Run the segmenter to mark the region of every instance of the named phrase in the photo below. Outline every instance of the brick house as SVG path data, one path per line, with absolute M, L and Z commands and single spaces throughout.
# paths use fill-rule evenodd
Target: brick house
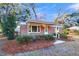
M 40 35 L 47 34 L 51 34 L 55 33 L 56 29 L 58 32 L 61 32 L 62 29 L 61 26 L 57 26 L 52 23 L 54 22 L 48 22 L 40 20 L 29 20 L 20 24 L 20 35 L 27 35 L 25 34 L 30 35 Z

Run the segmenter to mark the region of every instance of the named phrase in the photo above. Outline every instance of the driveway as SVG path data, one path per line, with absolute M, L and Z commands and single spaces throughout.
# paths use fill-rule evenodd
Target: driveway
M 46 48 L 41 49 L 33 51 L 26 52 L 18 53 L 17 53 L 13 56 L 79 56 L 79 39 L 75 39 L 75 41 L 66 42 L 61 44 L 57 44 L 57 45 Z M 4 52 L 0 50 L 0 55 L 10 55 L 8 54 L 2 53 Z M 0 45 L 1 47 L 3 43 L 0 41 Z M 1 43 L 2 43 L 2 44 L 1 45 Z
M 2 46 L 8 41 L 6 40 L 0 40 L 0 56 L 5 56 L 6 55 L 4 51 L 2 50 Z

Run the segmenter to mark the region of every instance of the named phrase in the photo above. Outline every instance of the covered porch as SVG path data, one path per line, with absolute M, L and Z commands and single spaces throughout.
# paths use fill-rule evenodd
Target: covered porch
M 35 35 L 39 35 L 48 34 L 52 34 L 53 32 L 52 28 L 53 30 L 52 25 L 48 24 L 35 23 L 28 23 L 27 26 L 27 33 L 33 35 L 31 34 Z

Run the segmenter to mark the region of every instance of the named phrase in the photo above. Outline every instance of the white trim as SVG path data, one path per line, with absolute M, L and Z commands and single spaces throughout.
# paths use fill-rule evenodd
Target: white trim
M 49 31 L 47 26 L 45 29 L 44 27 L 44 34 L 46 34 L 45 32 L 47 29 L 47 34 L 49 34 Z
M 30 33 L 41 33 L 39 32 L 27 32 Z
M 40 25 L 31 25 L 31 32 L 29 32 L 29 27 L 28 29 L 28 33 L 41 33 L 41 26 Z M 37 32 L 32 32 L 32 26 L 37 26 Z M 38 26 L 40 27 L 40 32 L 38 32 Z
M 54 25 L 51 27 L 62 27 L 64 26 L 58 25 Z

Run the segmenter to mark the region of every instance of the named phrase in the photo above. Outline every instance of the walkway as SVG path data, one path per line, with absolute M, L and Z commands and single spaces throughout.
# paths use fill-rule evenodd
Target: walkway
M 6 55 L 2 49 L 3 44 L 6 43 L 7 40 L 0 40 L 0 56 L 5 56 Z

